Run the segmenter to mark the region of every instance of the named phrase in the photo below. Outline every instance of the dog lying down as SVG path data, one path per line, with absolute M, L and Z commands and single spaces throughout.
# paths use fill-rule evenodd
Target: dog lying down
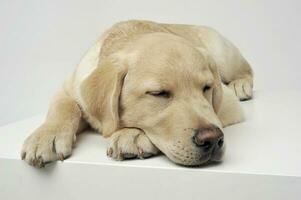
M 225 149 L 224 136 L 221 128 L 243 121 L 243 113 L 238 101 L 252 98 L 253 79 L 252 70 L 237 48 L 226 39 L 213 29 L 203 26 L 168 24 L 162 24 L 149 21 L 132 20 L 116 24 L 104 33 L 85 55 L 71 77 L 67 79 L 62 89 L 58 91 L 50 106 L 46 121 L 27 138 L 22 149 L 21 156 L 28 164 L 38 167 L 43 167 L 46 163 L 57 160 L 62 160 L 71 155 L 73 144 L 76 140 L 76 134 L 81 132 L 89 126 L 102 133 L 104 137 L 110 140 L 107 152 L 108 157 L 118 160 L 133 158 L 146 158 L 162 152 L 173 162 L 187 166 L 195 166 L 211 161 L 221 161 Z

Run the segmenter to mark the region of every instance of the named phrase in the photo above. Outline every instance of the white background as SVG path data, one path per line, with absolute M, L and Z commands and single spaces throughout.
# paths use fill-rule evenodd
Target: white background
M 275 0 L 239 0 L 235 1 L 199 0 L 172 1 L 154 0 L 150 1 L 134 0 L 64 0 L 51 0 L 47 1 L 39 0 L 18 1 L 10 0 L 0 0 L 0 109 L 0 125 L 4 124 L 46 111 L 50 98 L 64 80 L 73 70 L 87 49 L 104 30 L 116 22 L 129 19 L 145 19 L 168 23 L 181 23 L 205 25 L 213 27 L 218 30 L 236 45 L 251 64 L 255 72 L 255 89 L 260 90 L 267 90 L 301 88 L 301 73 L 299 61 L 301 56 L 301 28 L 300 17 L 301 3 L 297 0 L 285 0 L 281 1 Z

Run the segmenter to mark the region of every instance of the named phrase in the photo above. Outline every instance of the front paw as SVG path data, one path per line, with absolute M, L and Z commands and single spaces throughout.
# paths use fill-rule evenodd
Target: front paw
M 238 79 L 233 81 L 228 84 L 229 88 L 233 90 L 236 95 L 239 99 L 239 100 L 243 101 L 244 100 L 248 100 L 252 98 L 253 94 L 253 82 L 251 78 L 246 78 L 242 79 Z
M 152 143 L 145 134 L 144 132 L 138 129 L 130 128 L 124 128 L 114 133 L 111 137 L 109 146 L 107 150 L 107 155 L 112 158 L 116 160 L 120 160 L 134 158 L 139 158 L 141 159 L 150 157 L 159 153 L 159 151 Z
M 72 147 L 73 143 L 75 139 L 73 134 L 59 133 L 53 133 L 53 131 L 45 130 L 39 130 L 39 129 L 26 139 L 23 145 L 21 153 L 21 158 L 31 165 L 39 168 L 43 167 L 48 163 L 52 161 L 59 160 L 63 161 L 63 160 L 71 155 Z

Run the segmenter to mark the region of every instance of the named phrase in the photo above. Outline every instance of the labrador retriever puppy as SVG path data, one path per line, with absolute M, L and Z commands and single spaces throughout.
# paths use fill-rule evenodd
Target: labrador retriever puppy
M 76 140 L 76 134 L 82 132 L 88 125 L 102 133 L 103 137 L 111 139 L 106 154 L 116 160 L 132 158 L 146 158 L 162 152 L 172 161 L 178 164 L 188 166 L 195 166 L 211 161 L 221 161 L 225 149 L 223 127 L 243 121 L 243 113 L 238 101 L 252 99 L 253 77 L 250 66 L 237 49 L 226 39 L 213 29 L 203 26 L 168 24 L 162 24 L 149 21 L 132 20 L 119 23 L 107 30 L 82 59 L 74 73 L 65 83 L 63 87 L 55 96 L 50 106 L 46 121 L 27 138 L 22 149 L 21 156 L 28 164 L 38 167 L 43 167 L 46 163 L 57 160 L 62 160 L 71 155 L 73 144 Z

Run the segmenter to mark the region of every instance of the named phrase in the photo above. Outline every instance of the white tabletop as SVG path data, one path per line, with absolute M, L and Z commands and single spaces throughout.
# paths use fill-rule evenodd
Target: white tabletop
M 253 100 L 242 102 L 246 117 L 245 122 L 228 127 L 224 131 L 227 148 L 223 163 L 194 168 L 187 168 L 174 164 L 163 155 L 143 160 L 114 161 L 106 156 L 106 147 L 108 143 L 100 134 L 92 131 L 88 131 L 78 136 L 76 146 L 71 157 L 63 162 L 72 163 L 81 163 L 97 165 L 107 165 L 137 167 L 154 168 L 160 168 L 178 170 L 196 170 L 228 173 L 258 174 L 301 177 L 301 140 L 301 132 L 300 128 L 301 120 L 301 92 L 296 90 L 291 90 L 287 91 L 257 91 Z M 0 127 L 0 159 L 20 159 L 20 150 L 24 140 L 44 119 L 44 115 L 40 115 L 28 119 Z

